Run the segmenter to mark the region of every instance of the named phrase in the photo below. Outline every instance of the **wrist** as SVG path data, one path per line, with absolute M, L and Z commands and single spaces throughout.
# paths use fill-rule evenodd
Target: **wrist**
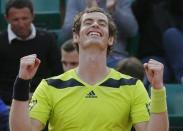
M 14 83 L 13 90 L 13 99 L 21 101 L 25 101 L 29 100 L 29 96 L 30 82 L 30 78 L 29 80 L 25 80 L 21 78 L 17 77 Z
M 107 8 L 109 13 L 111 14 L 115 12 L 115 8 L 117 7 L 113 6 L 115 7 L 109 7 Z
M 154 113 L 159 113 L 167 111 L 167 107 L 166 96 L 166 90 L 164 86 L 163 88 L 157 89 L 151 88 L 151 112 Z
M 162 83 L 158 84 L 153 84 L 152 87 L 154 90 L 161 90 L 164 86 L 164 84 Z
M 17 78 L 21 80 L 25 80 L 28 81 L 29 80 L 30 81 L 31 80 L 30 76 L 22 73 L 19 73 Z

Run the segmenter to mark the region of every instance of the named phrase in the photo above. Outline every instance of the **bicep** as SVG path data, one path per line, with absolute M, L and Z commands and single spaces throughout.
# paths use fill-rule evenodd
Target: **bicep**
M 33 119 L 31 119 L 31 122 L 33 131 L 41 131 L 43 129 L 44 125 L 45 124 L 42 124 L 39 120 Z

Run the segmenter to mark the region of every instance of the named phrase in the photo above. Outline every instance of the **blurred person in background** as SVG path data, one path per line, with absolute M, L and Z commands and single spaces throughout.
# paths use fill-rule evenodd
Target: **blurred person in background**
M 124 74 L 129 75 L 133 77 L 141 80 L 142 82 L 144 78 L 144 72 L 145 74 L 144 70 L 143 65 L 140 60 L 139 60 L 135 57 L 130 57 L 128 58 L 127 58 L 123 60 L 122 60 L 119 62 L 117 67 L 116 70 Z
M 183 83 L 183 1 L 181 0 L 168 0 L 167 5 L 168 10 L 169 14 L 172 19 L 173 23 L 173 26 L 172 26 L 165 31 L 163 35 L 163 46 L 165 51 L 165 55 L 169 65 L 173 73 L 172 73 L 174 77 L 174 82 L 177 83 Z
M 164 75 L 164 82 L 167 83 L 181 83 L 181 79 L 183 72 L 183 65 L 182 56 L 183 56 L 182 52 L 183 46 L 178 42 L 182 41 L 180 36 L 182 35 L 181 31 L 183 26 L 183 12 L 182 10 L 183 4 L 182 0 L 154 0 L 150 1 L 144 0 L 135 0 L 132 5 L 132 8 L 139 25 L 139 46 L 138 57 L 143 63 L 148 61 L 150 59 L 155 59 L 163 63 L 165 68 Z M 146 76 L 144 82 L 147 88 L 149 86 L 149 82 L 148 81 Z M 177 30 L 175 34 L 171 32 L 175 32 L 176 31 L 174 30 Z M 172 30 L 172 29 L 169 28 L 177 28 Z M 173 54 L 169 52 L 174 52 Z M 174 40 L 172 39 L 174 36 Z M 169 31 L 166 30 L 170 29 Z
M 0 99 L 0 131 L 9 131 L 9 118 L 8 120 L 9 116 L 9 110 L 5 103 Z
M 61 59 L 62 67 L 64 71 L 64 72 L 77 67 L 79 62 L 79 56 L 78 51 L 76 47 L 76 45 L 74 45 L 73 40 L 74 39 L 69 39 L 71 40 L 68 40 L 62 44 L 60 50 L 61 48 Z
M 35 92 L 34 91 L 41 79 L 46 78 L 50 76 L 56 75 L 61 73 L 62 69 L 61 68 L 60 56 L 59 49 L 56 44 L 56 41 L 53 35 L 45 31 L 37 29 L 32 22 L 33 22 L 34 16 L 33 5 L 31 0 L 10 0 L 6 2 L 5 13 L 5 17 L 8 23 L 7 31 L 6 30 L 0 34 L 0 62 L 1 60 L 0 69 L 0 96 L 6 105 L 11 105 L 12 95 L 12 91 L 13 91 L 12 87 L 15 79 L 16 79 L 18 71 L 20 58 L 26 55 L 36 53 L 41 60 L 41 64 L 36 75 L 32 80 L 30 84 L 31 88 L 31 92 Z

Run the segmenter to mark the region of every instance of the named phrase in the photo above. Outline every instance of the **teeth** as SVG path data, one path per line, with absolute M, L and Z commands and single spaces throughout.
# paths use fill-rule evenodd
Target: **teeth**
M 91 35 L 94 36 L 92 35 L 99 36 L 100 36 L 100 33 L 96 32 L 90 32 L 89 35 Z

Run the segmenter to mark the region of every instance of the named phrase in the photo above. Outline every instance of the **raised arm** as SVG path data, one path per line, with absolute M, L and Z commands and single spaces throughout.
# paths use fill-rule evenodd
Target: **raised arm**
M 133 14 L 131 7 L 131 2 L 128 0 L 107 0 L 107 1 L 106 5 L 109 11 L 112 15 L 116 24 L 121 35 L 121 37 L 132 37 L 136 35 L 138 30 L 138 25 L 136 20 Z
M 151 108 L 150 121 L 148 122 L 143 122 L 135 125 L 135 129 L 138 131 L 168 131 L 169 129 L 169 124 L 167 111 L 166 96 L 165 88 L 163 82 L 163 72 L 164 68 L 163 64 L 155 60 L 151 59 L 150 58 L 149 62 L 144 64 L 145 71 L 148 78 L 152 86 L 151 93 Z
M 33 55 L 29 55 L 22 58 L 21 57 L 20 63 L 20 67 L 18 76 L 14 84 L 13 91 L 13 99 L 10 111 L 10 130 L 13 131 L 41 131 L 42 127 L 43 127 L 41 123 L 39 121 L 35 120 L 31 120 L 29 117 L 28 103 L 29 97 L 29 82 L 34 76 L 40 64 L 40 61 L 34 53 Z
M 66 12 L 63 25 L 60 32 L 58 40 L 59 42 L 59 46 L 67 40 L 71 38 L 72 38 L 72 25 L 74 20 L 74 16 L 80 12 L 80 11 L 84 10 L 84 8 L 80 8 L 80 2 L 81 4 L 80 0 L 67 0 L 66 8 Z

